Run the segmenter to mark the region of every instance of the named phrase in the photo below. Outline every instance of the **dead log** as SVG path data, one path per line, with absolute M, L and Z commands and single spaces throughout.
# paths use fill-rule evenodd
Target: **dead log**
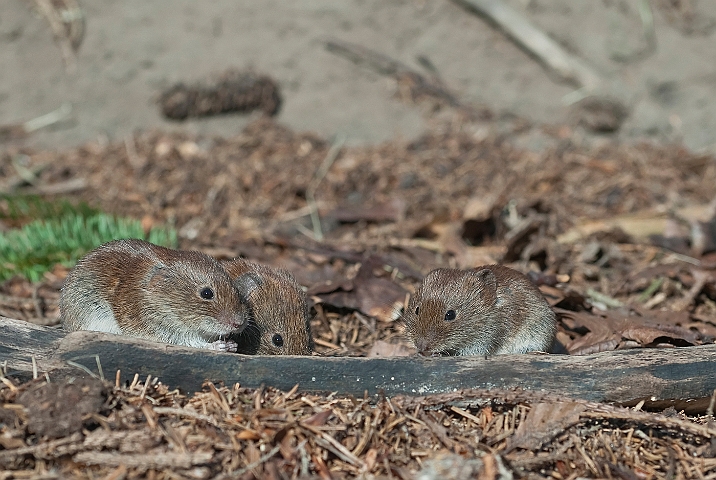
M 9 373 L 16 371 L 22 373 L 33 373 L 33 357 L 36 361 L 43 362 L 51 357 L 59 342 L 65 337 L 65 333 L 61 328 L 45 327 L 38 326 L 24 321 L 13 320 L 0 316 L 0 366 Z M 48 371 L 46 367 L 37 366 L 43 371 Z
M 447 357 L 433 358 L 411 357 L 377 358 L 269 356 L 245 356 L 156 343 L 95 332 L 76 332 L 66 335 L 59 329 L 35 326 L 22 321 L 0 318 L 0 366 L 6 362 L 6 374 L 26 378 L 32 375 L 34 357 L 39 373 L 50 372 L 50 378 L 87 375 L 78 364 L 98 375 L 97 358 L 105 375 L 111 379 L 119 369 L 125 381 L 136 375 L 157 377 L 166 384 L 190 392 L 198 391 L 205 380 L 254 388 L 264 385 L 287 390 L 298 384 L 303 391 L 325 391 L 351 395 L 423 395 L 454 392 L 463 389 L 519 388 L 600 402 L 613 402 L 630 405 L 645 399 L 647 406 L 679 405 L 697 400 L 708 402 L 716 387 L 716 345 L 668 349 L 634 349 L 579 356 L 531 354 L 487 357 Z

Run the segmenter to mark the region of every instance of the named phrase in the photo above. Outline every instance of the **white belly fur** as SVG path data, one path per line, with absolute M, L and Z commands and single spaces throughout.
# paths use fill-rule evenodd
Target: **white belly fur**
M 97 305 L 92 310 L 90 314 L 81 320 L 81 329 L 86 330 L 110 333 L 115 334 L 122 335 L 123 333 L 116 321 L 112 312 L 109 306 L 101 306 Z

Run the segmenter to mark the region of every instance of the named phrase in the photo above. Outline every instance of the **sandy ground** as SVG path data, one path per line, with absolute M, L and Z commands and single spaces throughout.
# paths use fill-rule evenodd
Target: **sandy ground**
M 483 104 L 503 113 L 514 113 L 541 123 L 561 123 L 568 118 L 563 99 L 574 87 L 556 82 L 539 64 L 486 22 L 450 1 L 380 0 L 327 1 L 266 0 L 261 2 L 218 0 L 199 3 L 187 0 L 161 2 L 96 0 L 81 2 L 87 19 L 85 37 L 78 53 L 76 73 L 68 74 L 47 22 L 34 8 L 33 1 L 3 0 L 0 10 L 0 125 L 26 121 L 69 103 L 73 106 L 71 120 L 31 135 L 24 143 L 31 146 L 55 148 L 76 145 L 103 136 L 117 140 L 133 131 L 152 127 L 231 136 L 247 123 L 247 115 L 177 123 L 163 120 L 155 103 L 160 90 L 178 81 L 194 81 L 230 67 L 249 68 L 276 78 L 286 99 L 278 120 L 294 129 L 314 131 L 323 136 L 345 134 L 351 144 L 374 144 L 397 136 L 414 138 L 428 127 L 424 110 L 396 100 L 394 81 L 327 52 L 321 40 L 330 36 L 370 47 L 417 68 L 416 56 L 428 56 L 448 85 L 465 101 Z M 660 141 L 681 141 L 693 149 L 716 149 L 716 53 L 713 31 L 716 2 L 652 1 L 657 45 L 655 53 L 625 62 L 612 59 L 616 54 L 633 52 L 645 46 L 636 1 L 609 0 L 505 0 L 571 51 L 585 59 L 597 70 L 624 83 L 633 101 L 633 112 L 618 135 L 623 138 L 654 138 Z M 683 15 L 689 5 L 697 12 L 692 19 Z

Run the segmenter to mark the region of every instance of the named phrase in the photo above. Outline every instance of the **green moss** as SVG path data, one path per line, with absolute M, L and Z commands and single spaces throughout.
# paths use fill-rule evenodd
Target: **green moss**
M 70 267 L 86 253 L 100 245 L 112 240 L 126 238 L 140 238 L 159 245 L 175 247 L 177 243 L 176 232 L 170 228 L 154 228 L 146 235 L 139 221 L 98 213 L 88 207 L 77 208 L 67 203 L 51 204 L 42 200 L 25 202 L 8 202 L 3 198 L 7 218 L 25 218 L 36 215 L 37 219 L 21 227 L 0 234 L 0 282 L 17 275 L 23 276 L 34 282 L 40 280 L 45 272 L 50 271 L 57 263 Z

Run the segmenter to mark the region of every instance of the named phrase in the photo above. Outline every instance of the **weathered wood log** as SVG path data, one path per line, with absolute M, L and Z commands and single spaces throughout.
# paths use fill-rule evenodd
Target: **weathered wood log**
M 64 338 L 66 333 L 60 328 L 42 327 L 23 321 L 13 320 L 0 316 L 0 364 L 11 370 L 15 370 L 19 372 L 32 373 L 32 357 L 42 362 L 51 357 L 59 342 Z
M 27 377 L 32 374 L 32 356 L 40 373 L 49 371 L 51 378 L 86 375 L 75 363 L 97 373 L 97 357 L 105 375 L 113 379 L 115 371 L 121 370 L 123 380 L 131 379 L 137 372 L 142 378 L 152 375 L 168 385 L 190 392 L 197 391 L 205 380 L 256 388 L 265 385 L 287 390 L 298 384 L 303 391 L 330 391 L 361 396 L 367 391 L 369 395 L 423 395 L 456 391 L 461 389 L 520 388 L 594 401 L 633 404 L 641 400 L 653 405 L 683 404 L 697 399 L 702 406 L 716 389 L 716 345 L 669 349 L 634 349 L 579 356 L 531 354 L 487 357 L 447 357 L 433 358 L 411 357 L 375 358 L 267 356 L 247 356 L 148 342 L 136 339 L 94 332 L 75 332 L 65 335 L 61 330 L 36 326 L 20 321 L 0 318 L 0 364 L 7 361 L 7 374 Z

